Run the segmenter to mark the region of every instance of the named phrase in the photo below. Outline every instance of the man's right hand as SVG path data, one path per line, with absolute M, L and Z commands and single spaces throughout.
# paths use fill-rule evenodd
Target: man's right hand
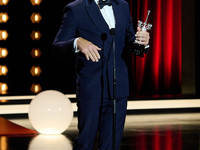
M 98 62 L 100 58 L 99 52 L 97 52 L 101 50 L 102 49 L 98 47 L 91 42 L 86 40 L 87 39 L 84 39 L 80 37 L 80 38 L 77 39 L 77 43 L 76 43 L 79 50 L 85 55 L 87 60 L 91 60 L 90 59 L 94 62 Z

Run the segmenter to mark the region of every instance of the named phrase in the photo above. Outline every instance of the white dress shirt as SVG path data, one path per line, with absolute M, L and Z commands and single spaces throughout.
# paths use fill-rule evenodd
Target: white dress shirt
M 102 15 L 109 27 L 109 29 L 114 28 L 115 28 L 115 19 L 113 10 L 112 5 L 110 6 L 106 5 L 101 9 L 100 10 L 100 11 Z M 98 5 L 99 0 L 95 0 L 96 4 Z

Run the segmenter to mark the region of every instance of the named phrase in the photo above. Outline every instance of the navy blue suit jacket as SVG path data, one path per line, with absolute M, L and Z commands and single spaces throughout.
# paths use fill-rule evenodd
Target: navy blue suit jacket
M 53 43 L 53 52 L 55 56 L 60 57 L 76 53 L 73 47 L 73 42 L 76 37 L 81 37 L 90 41 L 102 49 L 99 51 L 101 58 L 98 62 L 94 62 L 86 60 L 86 57 L 80 52 L 78 53 L 77 58 L 76 64 L 77 82 L 77 97 L 82 98 L 112 98 L 113 88 L 113 62 L 112 37 L 108 26 L 100 12 L 99 8 L 96 3 L 92 0 L 77 0 L 67 5 L 64 9 L 64 14 L 61 26 L 55 39 Z M 129 5 L 123 0 L 113 0 L 113 9 L 116 22 L 116 32 L 115 39 L 116 47 L 116 78 L 117 76 L 116 85 L 116 98 L 128 97 L 129 93 L 129 85 L 127 67 L 122 55 L 126 42 L 135 41 L 135 33 L 133 29 L 129 9 Z

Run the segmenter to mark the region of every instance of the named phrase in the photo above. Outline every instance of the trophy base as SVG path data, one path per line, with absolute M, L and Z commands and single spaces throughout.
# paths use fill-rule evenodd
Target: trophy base
M 144 54 L 143 56 L 144 52 L 144 48 L 145 49 L 144 45 L 142 45 L 135 43 L 133 49 L 130 49 L 130 52 L 135 55 L 142 57 L 144 57 Z

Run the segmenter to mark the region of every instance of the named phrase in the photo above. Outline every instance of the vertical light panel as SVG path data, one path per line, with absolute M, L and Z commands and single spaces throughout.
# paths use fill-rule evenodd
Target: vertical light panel
M 3 65 L 1 60 L 0 63 L 0 94 L 7 94 L 8 86 L 6 82 L 6 78 L 1 77 L 4 76 L 6 76 L 8 72 L 8 67 L 4 64 L 6 62 L 3 62 Z M 2 44 L 7 45 L 5 44 L 7 39 L 9 35 L 6 29 L 1 29 L 0 27 L 0 40 Z M 8 22 L 9 17 L 7 12 L 0 12 L 0 24 L 4 24 Z M 0 45 L 0 59 L 6 59 L 7 55 L 8 55 L 8 51 L 6 47 L 3 47 L 3 45 Z M 7 5 L 9 1 L 10 0 L 0 0 L 0 6 L 1 4 L 3 8 L 4 6 L 2 5 Z
M 39 79 L 40 76 L 42 72 L 42 70 L 40 66 L 33 64 L 32 69 L 31 67 L 30 72 L 33 78 Z M 39 12 L 33 12 L 31 16 L 30 15 L 30 19 L 33 25 L 35 24 L 39 24 L 41 21 L 42 17 Z M 35 41 L 39 42 L 41 38 L 42 35 L 40 31 L 38 30 L 33 30 L 31 34 L 31 39 L 32 37 L 33 43 Z M 39 59 L 41 55 L 41 51 L 40 48 L 36 47 L 38 48 L 33 48 L 31 51 L 31 55 L 33 59 Z M 30 89 L 32 93 L 39 93 L 42 89 L 41 85 L 38 83 L 33 83 Z M 42 0 L 30 0 L 30 1 L 34 7 L 38 7 L 41 4 Z M 36 80 L 35 80 L 36 82 L 38 81 Z M 34 62 L 36 62 L 35 60 Z

